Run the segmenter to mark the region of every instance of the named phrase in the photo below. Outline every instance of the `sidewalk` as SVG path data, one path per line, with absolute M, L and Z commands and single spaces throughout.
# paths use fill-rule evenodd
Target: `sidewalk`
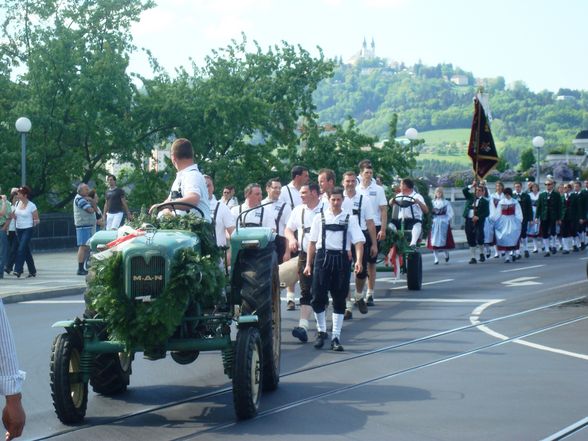
M 77 249 L 50 252 L 39 252 L 33 255 L 38 275 L 34 278 L 26 278 L 27 273 L 26 269 L 20 279 L 5 273 L 4 279 L 0 279 L 0 296 L 5 304 L 63 296 L 81 294 L 85 288 L 85 277 L 77 275 Z M 457 250 L 467 248 L 464 230 L 454 229 L 453 234 Z M 427 248 L 421 248 L 421 253 L 431 253 Z
M 26 278 L 28 272 L 25 264 L 24 269 L 25 271 L 20 278 L 4 273 L 4 278 L 0 280 L 0 296 L 4 303 L 13 303 L 30 300 L 34 300 L 82 293 L 85 287 L 85 276 L 77 276 L 77 249 L 71 249 L 52 252 L 39 252 L 33 255 L 37 272 L 37 276 L 33 278 Z

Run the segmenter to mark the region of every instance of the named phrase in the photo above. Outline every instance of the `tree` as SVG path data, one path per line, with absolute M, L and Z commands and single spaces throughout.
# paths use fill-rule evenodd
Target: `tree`
M 21 115 L 27 115 L 33 122 L 28 151 L 29 184 L 33 189 L 33 194 L 41 197 L 41 203 L 52 195 L 55 208 L 65 207 L 75 194 L 75 183 L 81 181 L 87 182 L 102 171 L 107 161 L 117 156 L 125 157 L 132 156 L 130 142 L 134 137 L 131 114 L 133 99 L 136 91 L 127 72 L 129 53 L 134 50 L 130 33 L 131 22 L 138 20 L 141 12 L 154 4 L 148 0 L 124 0 L 105 2 L 94 2 L 29 0 L 25 2 L 4 0 L 1 6 L 6 15 L 2 30 L 6 43 L 0 50 L 0 58 L 11 68 L 21 65 L 27 69 L 16 81 L 18 99 L 9 112 L 14 120 Z
M 534 152 L 532 148 L 528 148 L 523 151 L 520 158 L 520 163 L 519 167 L 520 171 L 524 172 L 535 166 L 536 161 L 535 160 L 535 156 Z

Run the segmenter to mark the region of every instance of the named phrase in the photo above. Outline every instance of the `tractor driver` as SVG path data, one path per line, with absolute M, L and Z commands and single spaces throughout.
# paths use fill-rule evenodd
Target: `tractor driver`
M 160 205 L 172 201 L 176 203 L 178 210 L 168 209 L 162 210 L 163 213 L 172 213 L 176 211 L 184 215 L 186 211 L 182 211 L 182 202 L 197 206 L 202 212 L 204 219 L 210 222 L 211 218 L 207 186 L 204 178 L 193 158 L 194 154 L 192 144 L 188 139 L 182 138 L 178 138 L 173 143 L 171 149 L 171 159 L 173 164 L 177 171 L 177 174 L 168 197 L 162 204 L 155 204 L 150 208 L 150 213 L 154 212 Z
M 404 219 L 404 228 L 406 232 L 409 228 L 411 231 L 411 237 L 410 246 L 415 247 L 421 235 L 422 227 L 423 214 L 427 214 L 429 210 L 425 202 L 423 197 L 414 190 L 414 184 L 412 180 L 408 178 L 403 178 L 400 184 L 400 194 L 398 195 L 390 201 L 390 205 L 399 205 L 399 201 L 402 200 L 401 196 L 407 196 L 413 199 L 409 200 L 414 203 L 407 207 L 403 207 L 399 206 L 399 219 L 394 222 L 397 228 L 400 228 L 399 222 Z

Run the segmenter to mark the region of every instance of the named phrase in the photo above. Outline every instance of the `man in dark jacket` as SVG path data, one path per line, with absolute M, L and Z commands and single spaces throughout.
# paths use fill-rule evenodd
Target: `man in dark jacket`
M 537 202 L 536 217 L 540 222 L 540 228 L 545 252 L 544 256 L 548 257 L 552 254 L 556 254 L 556 225 L 561 224 L 562 212 L 562 202 L 560 194 L 554 190 L 555 183 L 550 177 L 545 181 L 546 190 L 540 194 Z
M 479 253 L 480 263 L 485 261 L 483 246 L 484 240 L 484 223 L 489 214 L 489 204 L 488 200 L 484 198 L 485 190 L 484 186 L 477 184 L 475 180 L 470 186 L 466 187 L 462 190 L 466 201 L 463 214 L 465 221 L 465 232 L 471 255 L 470 264 L 476 264 L 476 247 L 479 247 Z

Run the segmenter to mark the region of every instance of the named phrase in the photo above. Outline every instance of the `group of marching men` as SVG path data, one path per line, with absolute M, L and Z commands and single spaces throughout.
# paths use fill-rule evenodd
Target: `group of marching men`
M 295 310 L 294 285 L 298 280 L 300 285 L 300 316 L 298 325 L 292 330 L 292 335 L 302 342 L 307 342 L 311 319 L 316 322 L 317 334 L 314 346 L 320 350 L 328 340 L 326 310 L 331 295 L 333 308 L 330 347 L 332 351 L 343 351 L 340 338 L 343 321 L 352 318 L 354 305 L 363 314 L 367 313 L 369 305 L 374 305 L 374 293 L 378 244 L 385 239 L 388 220 L 388 204 L 383 187 L 376 182 L 370 160 L 359 162 L 359 173 L 352 171 L 344 173 L 340 186 L 336 185 L 335 173 L 329 169 L 319 170 L 317 183 L 309 182 L 309 170 L 302 166 L 293 166 L 290 182 L 283 187 L 277 178 L 270 179 L 266 185 L 267 198 L 263 199 L 261 185 L 251 183 L 245 188 L 243 204 L 235 203 L 230 187 L 223 189 L 223 197 L 217 201 L 213 196 L 214 188 L 211 178 L 206 176 L 212 219 L 216 228 L 218 245 L 223 246 L 236 226 L 262 226 L 271 228 L 277 233 L 276 242 L 278 260 L 281 264 L 280 277 L 287 287 L 287 310 Z M 414 192 L 412 180 L 404 179 L 401 184 L 404 193 L 416 201 L 410 214 L 411 218 L 421 217 L 428 209 L 422 197 Z M 420 235 L 421 223 L 413 220 L 409 227 L 415 235 L 414 244 Z M 350 293 L 350 278 L 352 271 L 355 278 L 355 293 Z
M 500 252 L 507 263 L 530 256 L 530 244 L 532 244 L 532 253 L 538 253 L 541 248 L 545 257 L 555 254 L 560 250 L 564 255 L 584 249 L 588 243 L 588 180 L 583 185 L 578 181 L 560 184 L 556 191 L 554 178 L 548 176 L 545 182 L 545 190 L 540 192 L 538 183 L 528 182 L 528 188 L 523 191 L 521 182 L 515 182 L 514 189 L 504 187 L 503 183 L 497 181 L 494 193 L 489 194 L 485 185 L 475 181 L 463 190 L 466 201 L 463 215 L 465 219 L 465 232 L 471 255 L 470 264 L 484 261 L 491 256 L 491 247 L 494 246 L 494 258 L 498 258 Z

